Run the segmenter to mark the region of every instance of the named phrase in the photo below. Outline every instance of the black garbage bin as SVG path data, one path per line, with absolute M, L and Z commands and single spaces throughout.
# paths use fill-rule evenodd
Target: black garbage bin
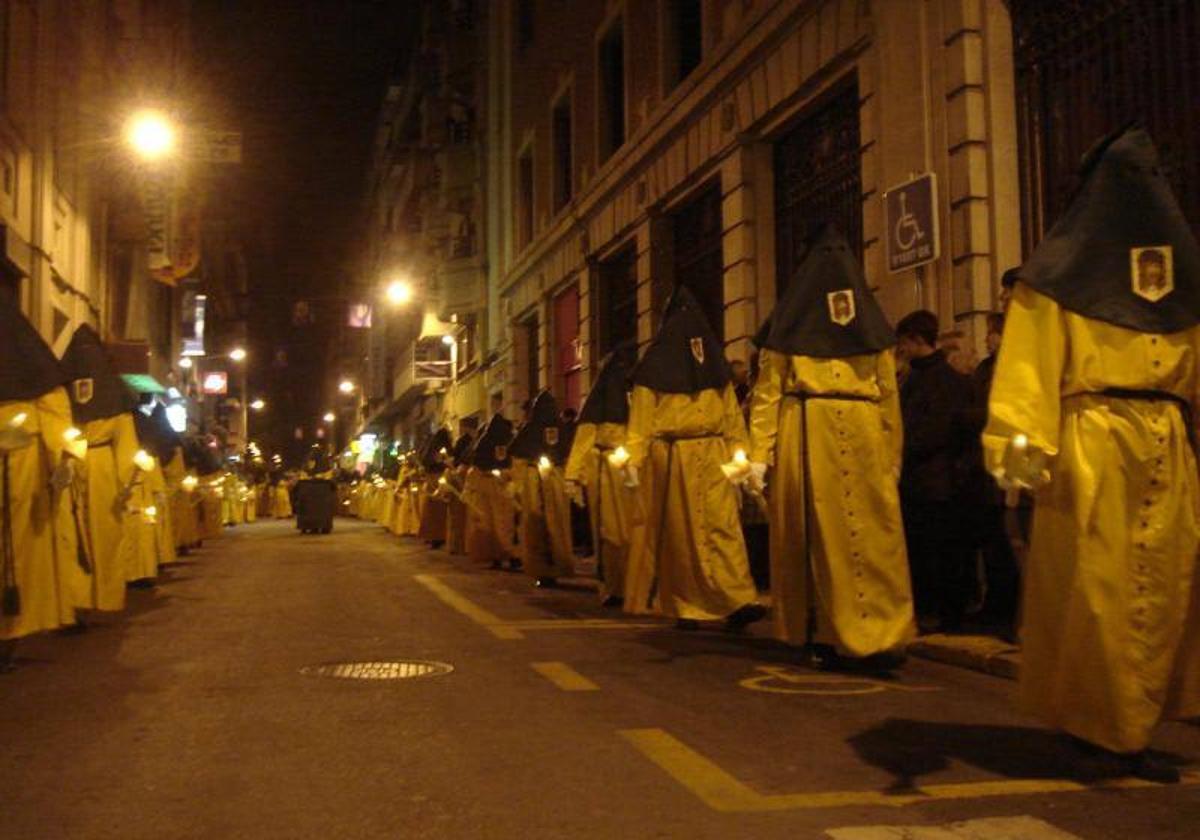
M 336 486 L 333 481 L 322 479 L 305 479 L 296 483 L 294 490 L 294 505 L 298 529 L 303 533 L 331 533 L 333 525 L 333 517 L 336 505 Z

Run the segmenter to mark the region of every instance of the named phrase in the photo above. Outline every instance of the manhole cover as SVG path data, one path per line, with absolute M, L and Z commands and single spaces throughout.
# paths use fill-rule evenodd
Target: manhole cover
M 300 669 L 301 673 L 306 675 L 347 679 L 370 680 L 390 680 L 444 675 L 453 671 L 453 666 L 440 662 L 408 660 L 410 661 L 387 661 L 332 663 L 305 666 Z

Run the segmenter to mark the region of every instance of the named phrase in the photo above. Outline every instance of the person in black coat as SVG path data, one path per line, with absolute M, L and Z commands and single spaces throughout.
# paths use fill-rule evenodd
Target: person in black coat
M 925 309 L 908 315 L 897 325 L 897 354 L 910 365 L 899 393 L 904 426 L 904 450 L 900 489 L 916 612 L 923 629 L 957 630 L 972 591 L 973 572 L 966 528 L 970 504 L 965 492 L 966 474 L 969 469 L 973 393 L 970 379 L 953 368 L 936 344 L 939 331 L 937 316 Z

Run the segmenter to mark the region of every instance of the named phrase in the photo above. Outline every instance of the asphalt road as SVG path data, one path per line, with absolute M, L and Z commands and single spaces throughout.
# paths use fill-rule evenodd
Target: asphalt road
M 0 838 L 723 838 L 771 838 L 1036 840 L 1040 838 L 1195 838 L 1200 836 L 1200 774 L 1189 769 L 1180 787 L 1134 784 L 1081 770 L 1070 745 L 1010 710 L 1008 681 L 914 659 L 891 681 L 806 671 L 787 649 L 759 636 L 731 637 L 714 630 L 695 633 L 601 609 L 590 588 L 536 591 L 521 574 L 485 570 L 354 520 L 339 520 L 332 536 L 301 536 L 286 522 L 241 526 L 165 572 L 156 590 L 133 592 L 128 612 L 99 621 L 82 635 L 48 635 L 22 643 L 17 671 L 0 676 Z M 347 679 L 303 673 L 309 665 L 400 660 L 436 661 L 454 667 L 450 674 L 391 680 Z M 1156 745 L 1187 765 L 1200 758 L 1200 726 L 1164 725 Z

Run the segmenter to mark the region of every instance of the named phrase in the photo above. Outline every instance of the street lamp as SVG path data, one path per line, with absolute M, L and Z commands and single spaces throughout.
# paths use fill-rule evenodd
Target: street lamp
M 250 408 L 258 412 L 262 411 L 266 406 L 266 404 L 264 400 L 260 398 L 257 398 L 250 403 Z
M 131 116 L 125 127 L 125 139 L 140 157 L 149 162 L 161 160 L 174 152 L 177 144 L 177 130 L 170 119 L 165 113 L 155 110 L 142 110 Z
M 350 379 L 344 379 L 339 384 L 339 390 L 342 394 L 349 395 L 355 390 L 355 385 Z
M 244 441 L 248 440 L 248 408 L 247 401 L 248 395 L 247 372 L 245 363 L 247 356 L 247 351 L 241 346 L 233 348 L 227 356 L 234 362 L 239 364 L 240 369 L 239 378 L 240 389 L 239 400 L 241 407 L 241 430 Z
M 390 282 L 386 288 L 385 293 L 388 302 L 394 305 L 399 306 L 404 305 L 412 301 L 414 294 L 412 284 L 405 280 L 398 279 Z
M 243 362 L 247 357 L 246 349 L 239 347 L 235 347 L 229 354 L 229 358 L 235 362 Z
M 333 412 L 328 412 L 324 414 L 323 419 L 325 423 L 330 424 L 334 423 L 336 418 Z
M 191 358 L 186 356 L 181 358 L 178 363 L 180 368 L 186 370 L 190 370 L 193 366 L 193 362 Z

